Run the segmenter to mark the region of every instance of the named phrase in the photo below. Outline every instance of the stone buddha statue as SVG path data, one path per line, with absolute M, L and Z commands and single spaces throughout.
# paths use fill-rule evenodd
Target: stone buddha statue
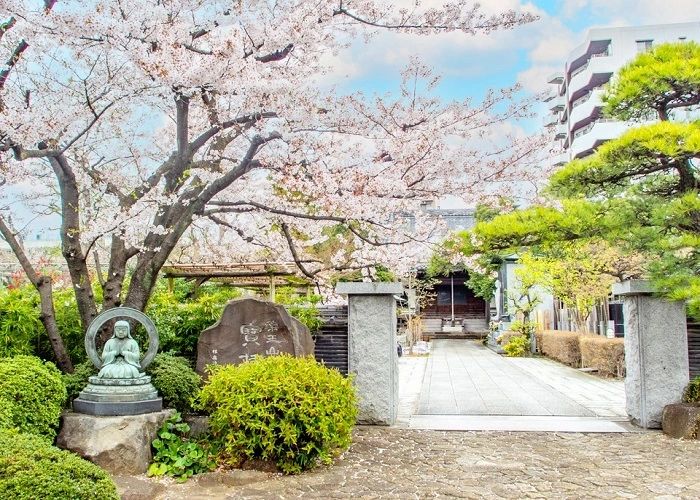
M 142 372 L 155 357 L 159 342 L 156 328 L 151 319 L 141 312 L 133 309 L 120 307 L 107 310 L 96 317 L 89 327 L 85 339 L 86 352 L 89 358 L 99 370 L 98 375 L 89 377 L 87 385 L 73 401 L 72 407 L 75 412 L 93 415 L 110 416 L 137 415 L 162 411 L 162 399 L 151 382 L 151 377 Z M 115 318 L 127 318 L 137 321 L 147 329 L 149 347 L 142 361 L 138 344 L 131 335 L 129 322 L 121 320 L 115 322 L 112 335 L 105 344 L 101 356 L 97 352 L 95 337 L 104 323 Z
M 113 336 L 105 343 L 102 356 L 103 365 L 98 374 L 98 378 L 111 379 L 126 379 L 137 378 L 145 375 L 140 372 L 140 353 L 138 343 L 131 337 L 130 330 L 130 324 L 126 321 L 117 321 L 114 326 Z

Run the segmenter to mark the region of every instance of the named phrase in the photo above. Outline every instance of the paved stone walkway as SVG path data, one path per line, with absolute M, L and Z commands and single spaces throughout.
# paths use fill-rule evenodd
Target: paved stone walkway
M 669 500 L 700 498 L 700 441 L 684 441 L 667 438 L 659 431 L 619 434 L 477 432 L 420 431 L 399 428 L 359 427 L 354 430 L 354 442 L 348 451 L 331 466 L 298 476 L 285 476 L 249 471 L 204 474 L 179 485 L 172 481 L 156 482 L 143 477 L 117 478 L 123 500 L 149 499 L 163 500 L 327 498 L 398 499 L 449 498 L 500 499 L 543 498 L 561 499 L 626 498 Z
M 528 416 L 626 417 L 624 385 L 622 381 L 606 380 L 576 370 L 545 358 L 512 358 L 499 355 L 477 342 L 454 340 L 434 340 L 432 345 L 421 393 L 419 407 L 416 413 L 424 415 L 491 415 Z

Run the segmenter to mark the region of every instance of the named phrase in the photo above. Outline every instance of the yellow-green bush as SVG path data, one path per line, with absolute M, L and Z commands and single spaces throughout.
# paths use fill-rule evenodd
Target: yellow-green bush
M 351 432 L 357 413 L 354 390 L 351 379 L 343 377 L 338 371 L 329 369 L 319 364 L 312 358 L 295 358 L 288 355 L 282 355 L 256 359 L 238 366 L 231 365 L 216 367 L 211 373 L 208 381 L 200 393 L 200 408 L 210 414 L 209 425 L 214 442 L 218 443 L 220 459 L 237 465 L 248 459 L 272 460 L 284 473 L 296 473 L 316 466 L 318 462 L 329 463 L 334 455 L 348 448 L 351 441 Z
M 507 353 L 507 356 L 512 357 L 521 357 L 530 355 L 531 342 L 529 338 L 520 334 L 516 336 L 511 337 L 509 341 L 503 346 L 503 350 Z
M 547 356 L 565 364 L 578 368 L 581 364 L 581 355 L 579 343 L 580 334 L 575 332 L 551 330 L 543 330 L 541 337 L 540 351 Z
M 48 500 L 119 500 L 116 486 L 107 473 L 102 469 L 70 452 L 58 449 L 37 436 L 10 431 L 0 430 L 0 490 L 3 498 L 17 500 L 33 500 L 37 499 Z
M 44 362 L 37 357 L 21 355 L 10 358 L 0 358 L 0 400 L 5 400 L 12 425 L 22 432 L 37 434 L 52 442 L 55 437 L 60 415 L 67 397 L 66 389 L 61 377 L 60 371 L 50 362 Z
M 502 347 L 506 345 L 511 342 L 512 339 L 522 336 L 523 335 L 519 332 L 513 331 L 503 331 L 498 337 L 498 342 Z
M 625 377 L 625 361 L 624 340 L 621 338 L 607 338 L 602 336 L 591 334 L 579 335 L 579 342 L 582 366 L 595 369 L 599 374 L 607 376 L 614 376 Z
M 38 294 L 32 294 L 25 293 L 25 288 L 13 289 L 1 288 L 0 293 L 0 357 L 9 357 L 19 355 L 27 355 L 34 354 L 40 338 L 46 332 L 39 318 L 39 310 L 38 306 L 39 300 Z

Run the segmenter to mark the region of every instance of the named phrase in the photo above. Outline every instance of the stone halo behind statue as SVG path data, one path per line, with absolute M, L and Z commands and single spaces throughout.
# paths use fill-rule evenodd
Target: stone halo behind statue
M 90 325 L 85 337 L 85 346 L 88 357 L 100 371 L 98 375 L 90 377 L 88 385 L 73 402 L 73 411 L 93 415 L 135 415 L 162 411 L 162 400 L 151 383 L 151 378 L 141 372 L 151 363 L 157 352 L 159 342 L 156 327 L 150 318 L 140 311 L 130 308 L 120 307 L 108 310 L 97 316 Z M 95 343 L 96 334 L 104 323 L 115 318 L 129 318 L 137 321 L 145 327 L 149 338 L 149 347 L 144 358 L 140 361 L 140 352 L 137 342 L 131 337 L 128 321 L 116 321 L 113 335 L 105 344 L 102 357 L 98 355 Z

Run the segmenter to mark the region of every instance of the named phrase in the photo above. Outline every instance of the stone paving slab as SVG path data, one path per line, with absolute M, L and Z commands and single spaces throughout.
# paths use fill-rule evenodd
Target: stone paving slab
M 412 429 L 462 431 L 506 431 L 529 432 L 593 432 L 597 433 L 628 432 L 637 430 L 626 422 L 617 422 L 596 417 L 542 416 L 523 415 L 519 416 L 473 416 L 439 415 L 413 415 L 409 420 L 408 427 Z
M 414 413 L 418 415 L 468 415 L 590 417 L 626 418 L 624 407 L 624 382 L 601 379 L 544 358 L 508 358 L 497 354 L 477 342 L 453 340 L 434 340 L 430 352 L 417 408 Z
M 513 432 L 457 432 L 421 431 L 391 427 L 356 427 L 353 433 L 354 443 L 332 466 L 295 476 L 286 476 L 246 471 L 231 471 L 197 476 L 180 485 L 171 480 L 158 481 L 141 476 L 116 479 L 123 500 L 278 499 L 301 498 L 420 499 L 427 498 L 510 499 L 700 499 L 700 441 L 673 440 L 656 431 L 620 434 Z

